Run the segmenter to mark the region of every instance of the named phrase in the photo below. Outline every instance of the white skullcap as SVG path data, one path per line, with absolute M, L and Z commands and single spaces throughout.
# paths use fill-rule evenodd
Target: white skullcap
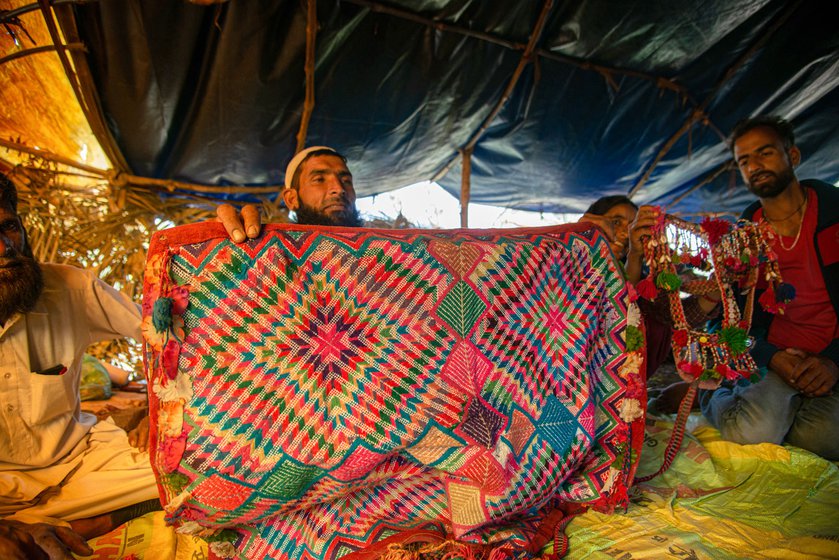
M 339 155 L 337 151 L 330 147 L 324 146 L 313 146 L 300 151 L 296 154 L 289 163 L 286 169 L 284 189 L 291 189 L 294 175 L 302 161 L 311 153 L 317 151 L 329 151 L 337 155 Z

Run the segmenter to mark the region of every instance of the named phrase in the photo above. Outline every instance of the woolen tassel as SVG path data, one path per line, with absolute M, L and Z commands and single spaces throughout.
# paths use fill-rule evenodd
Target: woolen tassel
M 644 336 L 641 330 L 636 327 L 630 325 L 626 327 L 626 352 L 633 352 L 641 348 L 644 343 Z
M 701 364 L 683 361 L 677 365 L 678 370 L 685 373 L 692 378 L 697 378 L 703 373 L 704 369 Z
M 655 282 L 657 287 L 669 291 L 677 291 L 681 286 L 682 282 L 678 275 L 670 272 L 662 272 L 657 275 Z
M 169 329 L 172 325 L 172 306 L 173 302 L 171 298 L 162 297 L 154 302 L 152 310 L 152 324 L 157 332 L 162 333 Z
M 637 284 L 635 288 L 639 296 L 645 299 L 652 301 L 657 297 L 658 291 L 651 277 L 646 277 Z
M 776 313 L 778 308 L 777 304 L 778 302 L 776 294 L 771 284 L 761 295 L 758 300 L 759 303 L 764 310 L 770 313 Z
M 775 295 L 776 302 L 787 303 L 793 300 L 796 295 L 796 291 L 794 286 L 788 283 L 780 283 Z
M 721 341 L 725 343 L 728 347 L 735 355 L 739 355 L 746 351 L 747 347 L 748 335 L 746 331 L 737 327 L 727 327 L 719 330 L 719 337 Z

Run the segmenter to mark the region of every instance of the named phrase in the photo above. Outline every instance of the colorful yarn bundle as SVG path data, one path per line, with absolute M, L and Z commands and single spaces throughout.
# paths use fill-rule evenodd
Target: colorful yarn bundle
M 776 255 L 771 247 L 774 232 L 764 224 L 741 221 L 735 224 L 722 220 L 705 218 L 699 225 L 662 213 L 643 249 L 650 274 L 636 286 L 639 296 L 654 300 L 661 289 L 667 294 L 674 326 L 672 348 L 679 375 L 687 381 L 699 380 L 699 387 L 715 388 L 725 379 L 749 378 L 757 368 L 748 351 L 753 341 L 748 334 L 751 323 L 755 286 L 759 280 L 765 280 L 769 287 L 759 301 L 764 309 L 773 313 L 783 313 L 784 305 L 795 296 L 791 285 L 782 283 Z M 720 328 L 715 331 L 690 329 L 685 316 L 681 291 L 702 296 L 712 301 L 717 299 L 709 296 L 718 292 L 722 308 Z M 706 279 L 683 281 L 676 266 L 691 268 L 712 274 Z M 746 296 L 742 310 L 735 297 L 735 291 Z

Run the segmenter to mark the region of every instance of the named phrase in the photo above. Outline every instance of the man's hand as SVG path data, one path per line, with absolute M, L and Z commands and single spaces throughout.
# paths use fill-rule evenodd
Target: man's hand
M 643 257 L 643 250 L 644 239 L 652 236 L 652 228 L 656 224 L 661 213 L 660 209 L 655 206 L 644 205 L 640 207 L 633 222 L 629 225 L 629 245 L 628 252 L 637 254 Z
M 644 262 L 644 240 L 652 236 L 652 228 L 656 223 L 660 214 L 660 209 L 655 206 L 644 205 L 639 208 L 635 218 L 629 227 L 628 244 L 625 269 L 628 281 L 634 285 L 641 279 Z
M 770 361 L 769 367 L 781 376 L 787 384 L 809 397 L 823 396 L 829 393 L 839 381 L 839 368 L 832 360 L 794 348 L 789 348 L 783 351 L 776 352 Z
M 226 203 L 219 206 L 216 210 L 217 218 L 224 226 L 229 236 L 234 242 L 239 243 L 246 241 L 249 238 L 256 238 L 259 234 L 261 230 L 261 221 L 257 207 L 253 205 L 245 205 L 241 211 L 241 217 L 232 205 Z
M 0 558 L 7 560 L 74 560 L 71 552 L 81 556 L 89 556 L 94 552 L 82 537 L 68 528 L 41 523 L 28 524 L 9 520 L 0 520 Z
M 605 216 L 588 213 L 585 213 L 577 222 L 589 222 L 598 226 L 603 229 L 609 242 L 614 242 L 615 236 L 614 227 L 610 219 L 606 218 Z
M 137 425 L 137 426 L 128 432 L 128 437 L 130 445 L 137 448 L 141 452 L 147 451 L 149 438 L 149 420 L 148 416 L 144 416 Z
M 786 349 L 775 353 L 770 360 L 769 367 L 789 385 L 797 390 L 798 388 L 792 378 L 792 373 L 802 360 L 804 354 L 796 349 Z
M 801 360 L 791 373 L 791 379 L 795 386 L 804 394 L 811 397 L 823 396 L 829 393 L 839 380 L 839 367 L 830 359 L 814 354 L 805 353 L 799 350 L 790 349 L 803 355 Z

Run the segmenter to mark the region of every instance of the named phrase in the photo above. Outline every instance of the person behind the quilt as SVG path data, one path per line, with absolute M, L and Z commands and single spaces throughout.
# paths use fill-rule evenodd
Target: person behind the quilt
M 90 343 L 124 337 L 139 339 L 141 319 L 139 306 L 90 272 L 71 266 L 41 263 L 35 259 L 17 209 L 18 194 L 13 183 L 0 172 L 0 407 L 0 559 L 72 559 L 71 553 L 92 554 L 84 539 L 100 535 L 130 518 L 161 507 L 148 455 L 130 445 L 147 446 L 139 432 L 130 435 L 110 422 L 97 422 L 93 415 L 80 412 L 79 382 L 84 351 Z
M 592 203 L 583 215 L 579 218 L 578 222 L 591 222 L 600 227 L 605 233 L 614 255 L 622 264 L 627 252 L 628 244 L 629 225 L 635 217 L 638 207 L 627 197 L 623 195 L 603 196 Z
M 794 286 L 795 295 L 782 314 L 770 314 L 756 303 L 752 331 L 756 343 L 750 352 L 759 367 L 766 368 L 765 378 L 756 383 L 725 384 L 716 390 L 700 392 L 701 409 L 710 422 L 720 430 L 723 438 L 745 444 L 766 442 L 792 444 L 834 461 L 839 460 L 839 366 L 839 218 L 839 189 L 830 184 L 814 180 L 798 180 L 794 169 L 802 159 L 791 125 L 780 117 L 762 116 L 743 120 L 736 125 L 730 137 L 730 148 L 747 188 L 760 199 L 743 211 L 742 219 L 768 223 L 778 236 L 774 244 L 783 281 Z M 760 299 L 762 291 L 759 283 L 756 299 Z
M 362 225 L 355 203 L 356 199 L 352 175 L 346 164 L 346 158 L 333 148 L 322 146 L 314 146 L 301 151 L 292 158 L 286 169 L 284 186 L 281 194 L 288 209 L 293 213 L 294 220 L 297 224 L 357 227 Z M 234 207 L 224 203 L 217 210 L 217 215 L 232 239 L 237 243 L 258 236 L 261 228 L 258 211 L 253 205 L 246 205 L 239 216 Z
M 644 238 L 650 236 L 660 214 L 660 208 L 646 205 L 639 207 L 625 195 L 612 195 L 599 198 L 587 209 L 580 221 L 591 221 L 605 228 L 611 225 L 612 233 L 610 245 L 616 258 L 623 264 L 626 280 L 635 286 L 644 276 Z M 645 322 L 647 354 L 647 374 L 650 378 L 671 352 L 672 321 L 666 292 L 662 291 L 653 303 L 643 299 L 638 300 Z M 687 323 L 693 327 L 705 324 L 715 313 L 719 299 L 719 293 L 698 296 L 690 296 L 683 301 Z M 649 412 L 668 413 L 675 412 L 681 399 L 688 387 L 686 383 L 674 383 L 660 391 L 650 403 Z

